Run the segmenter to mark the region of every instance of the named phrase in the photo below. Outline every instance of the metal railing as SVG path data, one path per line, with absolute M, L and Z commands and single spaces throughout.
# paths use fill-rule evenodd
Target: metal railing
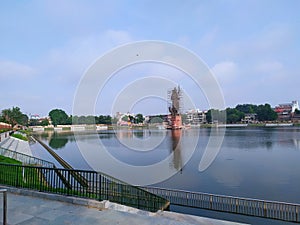
M 44 160 L 31 156 L 21 153 L 14 151 L 1 147 L 0 148 L 0 155 L 6 156 L 7 157 L 12 158 L 21 162 L 24 164 L 29 165 L 37 165 L 45 167 L 53 168 L 55 167 L 53 163 L 48 161 Z
M 211 194 L 198 192 L 194 192 L 179 190 L 172 190 L 163 188 L 151 187 L 144 187 L 142 188 L 156 195 L 158 195 L 169 200 L 171 205 L 177 205 L 197 208 L 213 210 L 217 211 L 233 213 L 246 215 L 280 220 L 292 222 L 300 222 L 300 204 L 282 202 L 261 200 L 258 199 L 244 198 L 229 196 Z
M 2 193 L 3 197 L 3 225 L 6 225 L 7 223 L 7 189 L 0 189 L 0 193 Z
M 25 188 L 44 192 L 48 192 L 99 200 L 106 200 L 137 208 L 154 212 L 158 210 L 163 210 L 169 208 L 169 201 L 161 197 L 146 191 L 140 188 L 132 186 L 107 175 L 93 171 L 50 168 L 32 166 L 16 165 L 0 163 L 0 183 L 3 184 L 20 188 Z M 84 178 L 85 182 L 81 182 L 78 180 L 78 176 Z

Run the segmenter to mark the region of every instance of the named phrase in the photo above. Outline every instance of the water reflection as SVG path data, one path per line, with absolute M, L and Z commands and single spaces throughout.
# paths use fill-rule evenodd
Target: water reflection
M 182 173 L 182 161 L 181 146 L 181 142 L 182 130 L 171 130 L 171 139 L 170 154 L 174 153 L 173 154 L 173 161 L 171 167 L 173 167 L 178 171 L 180 170 Z
M 300 202 L 299 188 L 300 184 L 300 162 L 300 128 L 295 127 L 290 129 L 274 128 L 227 128 L 221 149 L 213 164 L 206 170 L 200 173 L 198 169 L 199 162 L 207 145 L 210 136 L 218 137 L 218 133 L 206 128 L 183 130 L 128 130 L 123 129 L 111 131 L 101 131 L 95 135 L 90 132 L 81 132 L 76 144 L 73 133 L 40 133 L 40 138 L 49 145 L 51 140 L 64 139 L 57 147 L 65 145 L 56 152 L 71 164 L 74 168 L 91 169 L 104 172 L 131 183 L 152 183 L 161 181 L 157 186 L 230 195 L 285 201 Z M 194 147 L 192 143 L 198 137 L 196 150 L 189 162 L 185 164 L 190 155 L 186 153 Z M 143 169 L 149 167 L 162 161 L 166 160 L 166 166 L 147 171 Z M 107 151 L 115 160 L 106 160 L 102 153 Z M 153 145 L 154 141 L 160 144 L 148 151 L 141 151 Z M 163 178 L 175 171 L 175 175 L 163 182 Z M 132 150 L 131 146 L 139 146 L 140 151 Z M 99 144 L 99 136 L 104 147 L 100 149 Z M 183 175 L 180 174 L 183 165 L 184 166 Z M 138 171 L 130 170 L 134 167 Z M 160 180 L 156 181 L 158 176 Z
M 74 141 L 73 133 L 68 131 L 69 132 L 61 132 L 49 131 L 51 132 L 46 132 L 34 134 L 40 139 L 47 140 L 50 147 L 57 150 L 57 149 L 61 149 L 65 147 L 69 141 Z
M 49 142 L 49 146 L 54 149 L 60 149 L 64 147 L 65 147 L 65 146 L 68 142 L 68 137 L 59 135 L 60 134 L 54 133 L 51 137 Z

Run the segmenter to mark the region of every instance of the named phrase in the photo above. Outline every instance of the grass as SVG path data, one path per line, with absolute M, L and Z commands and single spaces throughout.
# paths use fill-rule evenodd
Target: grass
M 0 133 L 3 133 L 11 130 L 12 129 L 0 129 Z
M 164 203 L 165 205 L 165 200 L 158 197 L 157 198 L 152 198 L 152 194 L 148 194 L 144 191 L 137 188 L 133 189 L 127 185 L 117 184 L 115 181 L 101 182 L 102 191 L 100 193 L 98 189 L 92 191 L 87 188 L 78 189 L 78 190 L 65 187 L 55 187 L 47 181 L 53 181 L 51 177 L 55 178 L 54 174 L 46 179 L 45 175 L 49 177 L 49 174 L 45 172 L 43 168 L 30 166 L 20 166 L 21 162 L 0 155 L 0 184 L 23 188 L 27 188 L 40 191 L 81 197 L 94 199 L 101 200 L 106 199 L 123 204 L 130 206 L 137 207 L 143 209 L 153 211 L 157 211 L 157 208 L 153 208 L 153 205 L 156 201 L 159 204 Z M 149 203 L 149 201 L 153 201 L 153 204 Z M 66 176 L 67 174 L 63 175 Z
M 23 134 L 28 135 L 32 132 L 31 131 L 27 130 L 19 130 L 17 131 Z
M 26 141 L 28 141 L 28 138 L 26 136 L 22 136 L 24 135 L 17 133 L 15 133 L 10 136 Z
M 45 130 L 43 131 L 54 131 L 54 128 L 48 127 L 43 129 Z
M 10 158 L 0 155 L 0 163 L 14 164 L 18 164 L 18 165 L 22 164 L 20 161 Z

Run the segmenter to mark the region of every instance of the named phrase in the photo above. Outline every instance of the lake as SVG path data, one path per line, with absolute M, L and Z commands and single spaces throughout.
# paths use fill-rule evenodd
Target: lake
M 40 138 L 75 169 L 92 169 L 104 172 L 131 183 L 146 183 L 153 186 L 226 195 L 281 201 L 296 203 L 300 203 L 300 128 L 294 127 L 265 127 L 253 128 L 243 127 L 241 128 L 220 128 L 216 130 L 209 128 L 191 129 L 179 131 L 161 130 L 129 130 L 125 129 L 113 131 L 87 132 L 76 133 L 66 132 L 57 133 L 53 132 L 39 134 Z M 213 158 L 205 170 L 199 170 L 199 164 L 209 146 L 223 139 L 220 147 Z M 34 156 L 50 161 L 54 161 L 48 153 L 38 144 L 31 145 Z M 191 210 L 173 206 L 173 210 L 203 215 L 207 215 L 211 212 Z M 228 216 L 220 216 L 220 218 L 228 218 Z

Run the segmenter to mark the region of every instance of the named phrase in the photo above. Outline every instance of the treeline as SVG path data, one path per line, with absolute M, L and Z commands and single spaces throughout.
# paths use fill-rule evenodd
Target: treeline
M 29 119 L 27 115 L 21 112 L 20 108 L 18 107 L 12 107 L 14 108 L 4 109 L 2 110 L 0 116 L 0 122 L 3 122 L 9 124 L 13 127 L 17 124 L 26 126 L 28 123 L 28 119 Z
M 49 112 L 49 116 L 54 126 L 61 125 L 81 124 L 104 124 L 109 125 L 113 123 L 114 122 L 112 117 L 109 115 L 89 116 L 71 116 L 73 115 L 68 116 L 63 110 L 59 109 L 54 109 Z
M 108 125 L 113 123 L 115 119 L 108 115 L 90 116 L 71 116 L 73 115 L 68 116 L 64 110 L 58 109 L 54 109 L 49 112 L 49 116 L 54 126 L 59 125 L 83 124 L 106 124 Z M 19 107 L 14 107 L 10 109 L 5 109 L 1 111 L 0 116 L 0 122 L 8 123 L 13 127 L 18 124 L 18 125 L 31 126 L 45 126 L 49 125 L 49 121 L 47 118 L 41 119 L 30 119 L 26 114 L 22 113 Z
M 206 117 L 208 123 L 211 123 L 221 117 L 225 118 L 225 114 L 226 116 L 226 123 L 236 123 L 241 122 L 241 121 L 245 116 L 245 114 L 255 114 L 256 120 L 259 121 L 273 121 L 277 120 L 277 113 L 273 110 L 269 104 L 260 105 L 246 104 L 240 104 L 233 108 L 228 108 L 225 110 L 218 110 L 214 109 L 208 110 Z
M 207 111 L 206 118 L 207 122 L 211 123 L 217 120 L 218 122 L 227 123 L 239 123 L 244 118 L 246 114 L 255 114 L 256 120 L 259 121 L 273 121 L 277 120 L 277 113 L 273 110 L 269 104 L 260 105 L 248 104 L 240 104 L 233 108 L 228 108 L 225 110 L 211 109 Z M 109 115 L 89 116 L 77 116 L 67 115 L 66 112 L 60 109 L 54 109 L 49 112 L 49 116 L 54 126 L 60 125 L 83 124 L 104 124 L 108 125 L 117 123 L 117 119 L 113 118 Z M 0 118 L 0 122 L 4 122 L 12 125 L 13 128 L 16 124 L 25 125 L 23 126 L 32 125 L 38 125 L 45 126 L 49 125 L 49 120 L 46 118 L 42 119 L 29 119 L 27 115 L 21 112 L 20 107 L 14 107 L 10 109 L 5 109 L 1 111 Z M 128 121 L 134 123 L 142 123 L 144 119 L 142 114 L 138 114 L 134 117 L 130 116 L 125 116 L 121 119 L 124 121 Z M 159 122 L 163 122 L 163 118 L 157 118 L 157 115 L 155 118 L 151 118 L 150 122 L 155 122 L 151 120 L 159 120 Z M 300 113 L 300 112 L 296 111 L 296 113 Z

